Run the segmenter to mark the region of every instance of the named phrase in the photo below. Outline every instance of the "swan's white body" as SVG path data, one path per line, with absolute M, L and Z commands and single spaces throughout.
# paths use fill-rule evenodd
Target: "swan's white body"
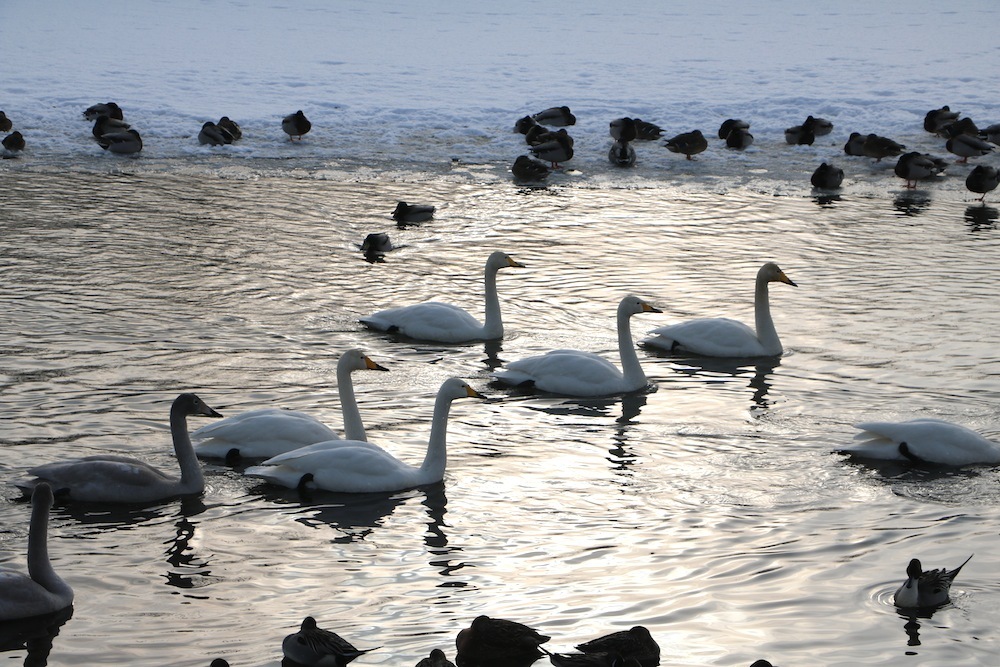
M 863 458 L 906 461 L 951 466 L 1000 463 L 1000 444 L 990 441 L 975 431 L 960 425 L 937 419 L 918 419 L 904 422 L 869 422 L 855 425 L 862 431 L 854 437 L 860 444 L 843 449 L 844 453 Z
M 73 590 L 55 572 L 49 560 L 47 546 L 47 527 L 49 512 L 53 502 L 53 492 L 47 484 L 37 484 L 32 495 L 32 511 L 30 523 L 27 554 L 28 576 L 16 571 L 0 570 L 0 621 L 29 618 L 55 612 L 67 607 L 73 603 Z
M 502 369 L 492 374 L 497 381 L 510 386 L 531 386 L 540 391 L 559 395 L 584 397 L 603 396 L 636 391 L 646 387 L 648 383 L 640 364 L 630 330 L 630 319 L 633 314 L 645 312 L 662 312 L 636 296 L 630 295 L 621 300 L 617 310 L 617 325 L 619 352 L 622 370 L 597 354 L 575 350 L 553 350 L 543 355 L 522 359 L 508 364 Z
M 284 453 L 247 469 L 244 473 L 287 488 L 311 487 L 336 492 L 360 493 L 373 492 L 390 492 L 442 481 L 446 465 L 446 432 L 451 402 L 460 397 L 483 397 L 462 380 L 452 377 L 442 385 L 437 394 L 429 439 L 424 460 L 419 467 L 409 465 L 397 459 L 380 448 L 367 442 L 346 440 L 333 443 L 323 443 Z
M 204 458 L 262 458 L 274 456 L 313 443 L 337 439 L 339 435 L 320 421 L 307 413 L 276 408 L 268 408 L 246 412 L 200 428 L 191 434 L 197 455 Z M 338 362 L 336 373 L 346 438 L 354 440 L 366 440 L 367 436 L 356 401 L 351 375 L 354 370 L 388 370 L 373 361 L 361 350 L 353 349 L 344 353 Z
M 429 302 L 383 310 L 361 319 L 361 323 L 372 329 L 399 334 L 413 339 L 449 343 L 501 339 L 504 332 L 496 285 L 496 274 L 503 267 L 524 267 L 503 252 L 497 251 L 490 255 L 485 266 L 485 322 L 481 323 L 466 311 L 454 305 L 437 302 Z
M 177 496 L 199 494 L 204 491 L 204 479 L 187 430 L 187 415 L 222 416 L 193 394 L 181 394 L 172 404 L 170 412 L 170 428 L 175 452 L 181 471 L 180 478 L 171 476 L 144 462 L 124 456 L 100 455 L 70 461 L 50 463 L 32 468 L 29 472 L 35 479 L 16 483 L 27 492 L 40 482 L 47 482 L 56 494 L 74 501 L 118 503 L 149 503 Z
M 738 358 L 781 355 L 783 350 L 770 313 L 768 290 L 769 282 L 780 282 L 796 286 L 775 263 L 767 262 L 758 272 L 755 285 L 755 319 L 756 331 L 742 322 L 727 318 L 703 318 L 657 328 L 650 332 L 651 336 L 641 341 L 647 346 L 705 356 Z

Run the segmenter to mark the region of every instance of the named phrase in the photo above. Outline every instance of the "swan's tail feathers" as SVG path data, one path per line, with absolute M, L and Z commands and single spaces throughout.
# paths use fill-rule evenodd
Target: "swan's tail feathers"
M 303 483 L 303 478 L 309 476 L 311 482 L 311 473 L 304 474 L 300 471 L 295 470 L 284 466 L 251 466 L 246 469 L 244 473 L 245 475 L 262 479 L 270 483 L 292 489 L 299 489 Z
M 535 381 L 532 377 L 526 374 L 508 369 L 494 373 L 491 376 L 494 383 L 505 386 L 528 390 L 534 387 Z

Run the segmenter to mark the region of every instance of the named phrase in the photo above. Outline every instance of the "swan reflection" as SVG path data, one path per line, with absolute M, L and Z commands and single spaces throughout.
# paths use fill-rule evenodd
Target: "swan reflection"
M 763 357 L 751 359 L 739 359 L 689 356 L 680 357 L 661 351 L 649 350 L 652 355 L 669 359 L 673 370 L 678 374 L 706 382 L 717 383 L 721 381 L 729 382 L 729 378 L 734 380 L 747 379 L 746 385 L 751 391 L 751 402 L 750 411 L 755 416 L 760 416 L 771 408 L 773 402 L 769 395 L 772 385 L 771 377 L 781 363 L 781 357 Z
M 24 667 L 42 667 L 46 664 L 53 645 L 54 639 L 59 633 L 61 628 L 73 615 L 73 605 L 50 614 L 0 623 L 0 652 L 5 652 L 27 650 L 24 661 Z

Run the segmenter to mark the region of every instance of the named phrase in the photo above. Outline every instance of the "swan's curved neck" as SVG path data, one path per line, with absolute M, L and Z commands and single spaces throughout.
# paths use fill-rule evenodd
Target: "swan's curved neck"
M 782 346 L 773 322 L 769 305 L 769 295 L 768 280 L 758 277 L 755 287 L 755 325 L 757 337 L 763 347 L 768 354 L 781 354 Z
M 47 531 L 49 516 L 49 507 L 44 504 L 39 504 L 33 507 L 30 523 L 27 556 L 28 571 L 30 578 L 47 590 L 57 595 L 72 595 L 71 589 L 55 572 L 50 563 L 47 547 Z
M 487 266 L 485 272 L 485 305 L 484 338 L 491 339 L 503 337 L 503 326 L 496 282 L 498 269 L 491 266 Z
M 438 393 L 435 403 L 427 450 L 424 460 L 420 468 L 422 474 L 435 478 L 430 481 L 437 481 L 443 477 L 447 461 L 446 442 L 447 423 L 453 398 Z
M 341 402 L 341 407 L 345 433 L 345 437 L 352 440 L 367 441 L 366 433 L 356 400 L 351 375 L 351 368 L 338 366 L 337 371 L 338 392 Z
M 178 460 L 181 472 L 179 493 L 201 493 L 204 489 L 204 480 L 201 467 L 193 448 L 187 426 L 187 417 L 182 407 L 175 403 L 171 408 L 170 415 L 170 428 L 176 456 Z
M 630 321 L 631 313 L 620 309 L 617 316 L 618 345 L 624 379 L 629 386 L 633 385 L 638 388 L 646 384 L 647 380 L 640 364 L 630 329 Z

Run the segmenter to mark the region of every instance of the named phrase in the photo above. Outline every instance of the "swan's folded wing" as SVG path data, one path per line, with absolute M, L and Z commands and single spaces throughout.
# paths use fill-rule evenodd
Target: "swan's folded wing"
M 763 348 L 752 328 L 740 321 L 727 318 L 702 318 L 664 326 L 650 331 L 651 335 L 642 341 L 645 345 L 671 350 L 678 348 L 691 353 L 709 356 L 758 356 L 763 354 Z
M 553 350 L 546 354 L 519 360 L 510 363 L 503 369 L 492 374 L 498 381 L 514 386 L 522 384 L 526 381 L 532 382 L 537 389 L 547 392 L 574 395 L 595 395 L 606 390 L 613 391 L 621 391 L 610 385 L 618 385 L 622 379 L 622 372 L 611 363 L 599 355 L 587 352 L 572 350 Z
M 436 340 L 443 342 L 462 342 L 474 337 L 483 335 L 483 324 L 463 309 L 451 304 L 436 302 L 424 303 L 387 309 L 361 319 L 361 323 L 373 329 L 397 333 L 416 339 Z
M 315 443 L 275 455 L 263 462 L 263 465 L 279 465 L 293 462 L 297 460 L 303 460 L 313 455 L 334 449 L 357 447 L 373 449 L 388 455 L 386 451 L 372 442 L 342 439 L 334 439 Z
M 904 422 L 868 422 L 855 425 L 862 431 L 854 437 L 860 444 L 847 450 L 849 453 L 876 458 L 903 460 L 914 458 L 930 463 L 942 465 L 964 465 L 1000 462 L 1000 447 L 976 432 L 958 424 L 936 419 L 918 419 Z M 905 443 L 910 457 L 905 456 L 900 450 L 901 443 Z
M 233 448 L 238 449 L 241 456 L 250 458 L 270 456 L 316 442 L 331 440 L 339 437 L 335 432 L 317 419 L 302 412 L 276 410 L 272 411 L 260 411 L 256 414 L 245 417 L 239 415 L 229 424 L 211 424 L 212 428 L 200 429 L 191 436 L 201 440 L 194 448 L 199 456 L 224 458 Z

